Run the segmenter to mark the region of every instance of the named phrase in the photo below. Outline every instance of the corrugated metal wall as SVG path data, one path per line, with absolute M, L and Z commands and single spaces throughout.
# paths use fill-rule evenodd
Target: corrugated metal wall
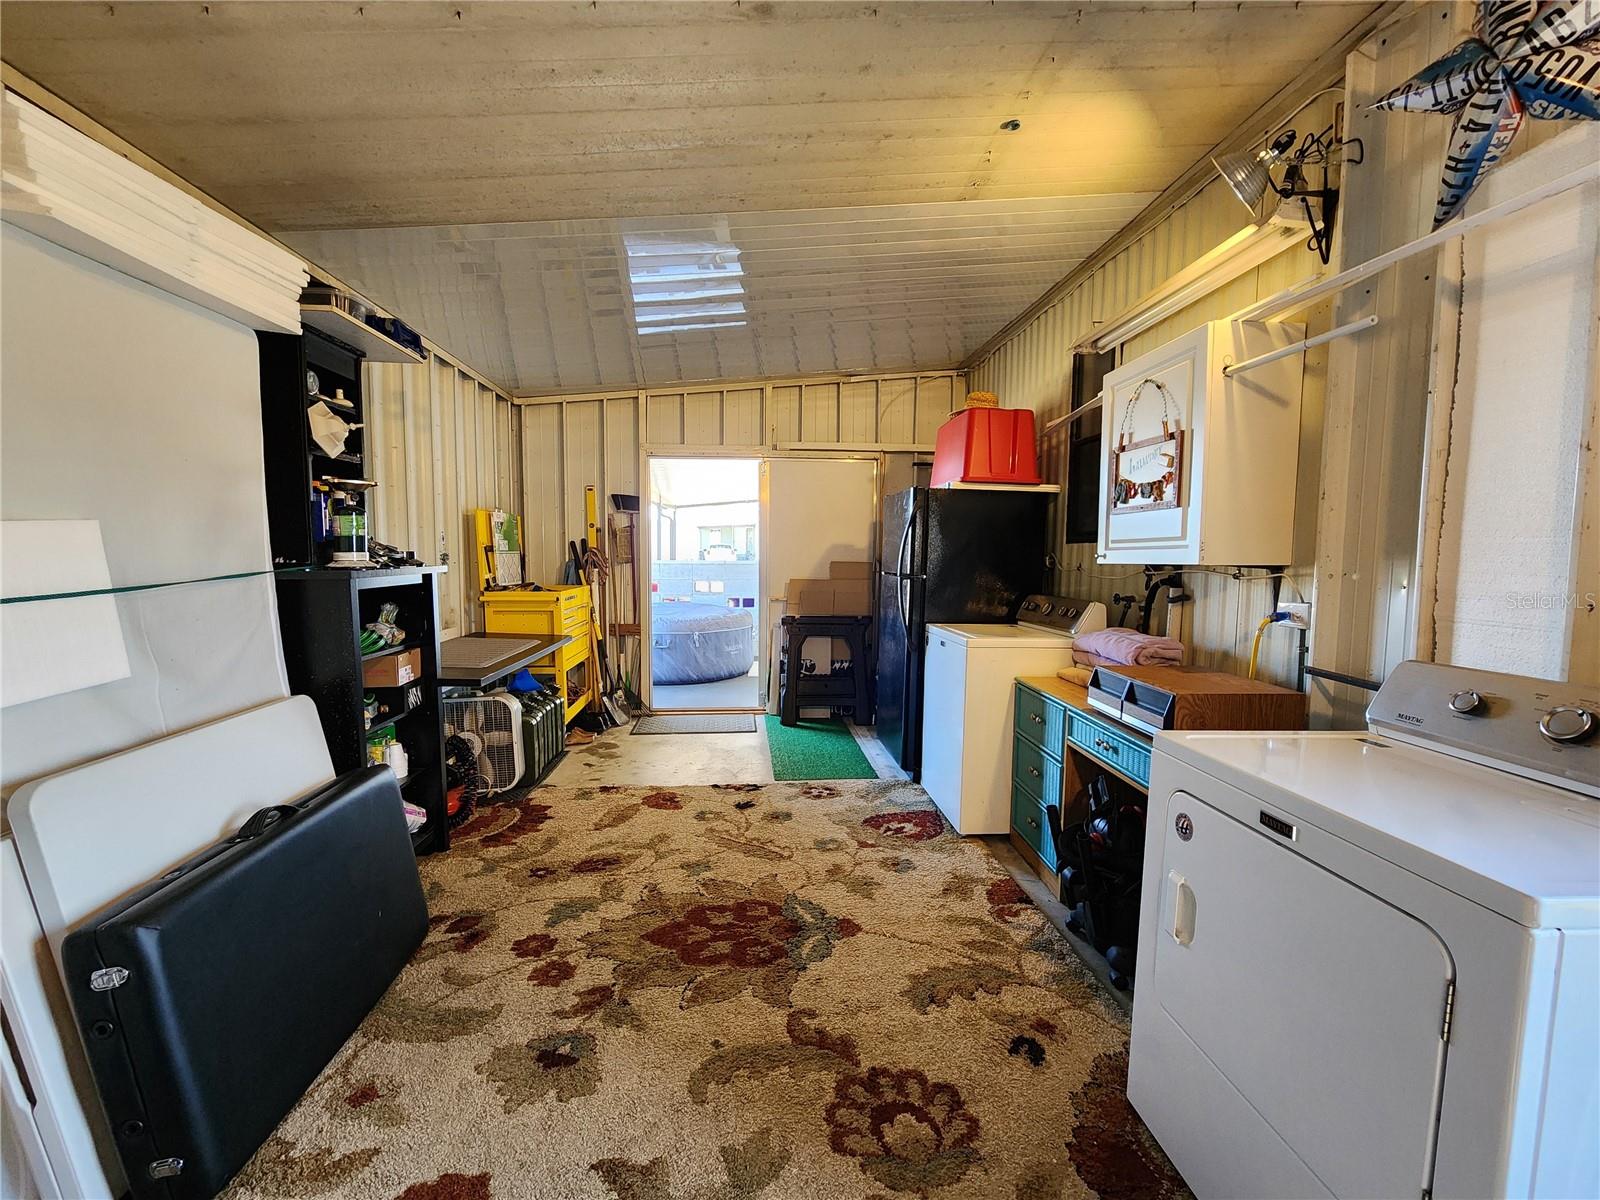
M 897 452 L 931 451 L 937 428 L 966 395 L 962 376 L 952 371 L 929 374 L 763 381 L 561 397 L 518 398 L 522 424 L 522 513 L 526 532 L 528 569 L 533 578 L 546 583 L 558 578 L 568 542 L 584 535 L 584 485 L 594 483 L 603 499 L 611 493 L 639 493 L 641 447 L 695 450 L 846 449 Z
M 372 476 L 379 484 L 370 507 L 374 539 L 414 551 L 426 562 L 445 562 L 452 568 L 440 583 L 441 628 L 463 633 L 482 629 L 473 558 L 472 510 L 483 506 L 515 510 L 522 490 L 521 411 L 507 397 L 436 353 L 426 365 L 367 363 L 364 376 Z
M 1127 308 L 1247 224 L 1248 213 L 1219 178 L 1083 280 L 971 370 L 971 387 L 996 392 L 1006 406 L 1032 408 L 1041 424 L 1069 410 L 1072 347 L 1103 322 Z M 1194 570 L 1184 573 L 1193 602 L 1182 607 L 1179 635 L 1192 649 L 1191 661 L 1201 665 L 1244 672 L 1257 622 L 1272 608 L 1273 584 L 1260 569 L 1243 572 L 1246 578 Z M 1124 343 L 1121 361 L 1131 360 L 1210 320 L 1219 319 L 1316 273 L 1321 264 L 1310 250 L 1296 248 L 1283 253 Z M 1282 594 L 1310 593 L 1326 352 L 1319 348 L 1307 354 L 1302 426 L 1302 468 L 1297 507 L 1296 561 L 1289 566 Z M 1143 593 L 1139 568 L 1096 565 L 1093 544 L 1064 544 L 1065 504 L 1057 503 L 1053 539 L 1059 558 L 1055 584 L 1057 592 L 1111 602 L 1112 593 Z M 1298 639 L 1287 629 L 1271 628 L 1263 643 L 1261 677 L 1293 687 L 1297 672 Z M 1041 440 L 1041 469 L 1049 481 L 1065 483 L 1069 429 L 1061 425 Z M 1333 96 L 1296 122 L 1319 129 L 1331 120 Z M 1325 307 L 1302 317 L 1311 333 L 1327 328 Z

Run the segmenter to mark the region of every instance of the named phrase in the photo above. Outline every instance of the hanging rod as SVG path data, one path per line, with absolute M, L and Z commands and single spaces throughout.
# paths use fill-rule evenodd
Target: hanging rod
M 1600 179 L 1595 167 L 1586 166 L 1544 183 L 1520 195 L 1458 220 L 1337 274 L 1304 286 L 1290 288 L 1232 315 L 1231 321 L 1260 321 L 1292 313 L 1325 296 L 1339 291 L 1394 264 L 1468 233 L 1563 192 Z
M 1057 428 L 1101 407 L 1103 395 L 1096 395 L 1093 399 L 1070 412 L 1046 422 L 1041 433 L 1048 434 Z
M 1337 327 L 1320 334 L 1304 339 L 1259 356 L 1223 368 L 1223 376 L 1229 377 L 1279 359 L 1374 326 L 1380 322 L 1377 314 L 1369 316 Z
M 1379 691 L 1382 686 L 1381 682 L 1362 677 L 1307 665 L 1304 669 L 1305 674 L 1315 678 L 1322 679 L 1372 691 Z

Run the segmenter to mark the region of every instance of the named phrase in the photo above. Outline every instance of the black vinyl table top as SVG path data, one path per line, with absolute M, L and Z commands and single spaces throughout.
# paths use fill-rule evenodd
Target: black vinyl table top
M 437 680 L 439 685 L 484 687 L 497 679 L 515 672 L 549 655 L 572 641 L 571 636 L 551 635 L 473 633 L 441 642 Z

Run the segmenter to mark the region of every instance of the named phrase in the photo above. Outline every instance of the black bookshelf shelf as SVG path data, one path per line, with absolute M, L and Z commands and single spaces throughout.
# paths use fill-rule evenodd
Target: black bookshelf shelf
M 367 662 L 420 647 L 421 643 L 415 640 L 408 640 L 399 644 L 382 648 L 362 655 L 362 661 Z
M 396 570 L 310 569 L 277 572 L 277 593 L 284 652 L 292 690 L 312 697 L 317 707 L 335 769 L 344 772 L 367 764 L 369 739 L 391 730 L 406 751 L 409 772 L 400 789 L 407 800 L 428 811 L 428 822 L 413 840 L 421 853 L 448 848 L 449 834 L 445 805 L 443 737 L 438 680 L 438 566 Z M 367 688 L 363 682 L 364 663 L 410 649 L 420 650 L 421 672 L 418 678 L 396 688 Z M 404 643 L 364 656 L 359 650 L 359 633 L 386 602 L 399 606 L 399 624 L 409 635 Z M 402 691 L 418 687 L 422 703 L 365 725 L 364 696 L 369 691 Z

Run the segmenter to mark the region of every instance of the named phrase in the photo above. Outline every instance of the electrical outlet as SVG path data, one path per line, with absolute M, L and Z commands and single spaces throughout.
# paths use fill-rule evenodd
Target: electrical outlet
M 1309 603 L 1293 603 L 1285 602 L 1278 605 L 1276 612 L 1280 614 L 1287 614 L 1282 623 L 1301 629 L 1310 629 L 1310 613 L 1311 607 Z

